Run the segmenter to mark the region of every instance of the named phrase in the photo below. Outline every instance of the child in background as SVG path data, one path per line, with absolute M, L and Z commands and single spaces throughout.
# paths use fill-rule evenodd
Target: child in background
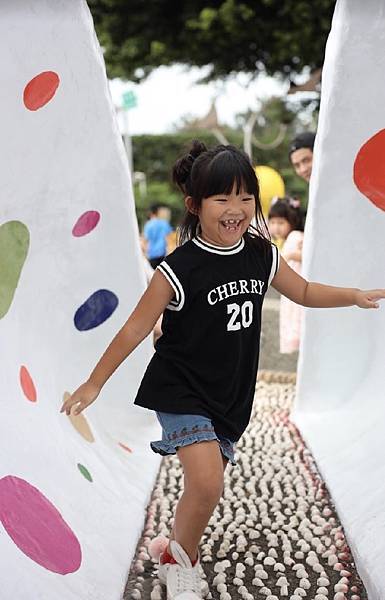
M 89 377 L 63 404 L 61 412 L 79 414 L 96 400 L 108 378 L 152 330 L 157 319 L 163 313 L 163 334 L 156 343 L 156 350 L 147 368 L 134 403 L 155 411 L 162 428 L 162 439 L 151 442 L 152 450 L 163 455 L 176 453 L 184 469 L 184 489 L 178 503 L 168 545 L 160 556 L 158 577 L 167 587 L 167 600 L 197 600 L 202 599 L 198 549 L 202 535 L 223 492 L 224 471 L 229 461 L 234 465 L 234 446 L 248 425 L 252 408 L 258 362 L 263 297 L 270 284 L 293 301 L 309 307 L 358 306 L 365 308 L 379 308 L 378 300 L 385 297 L 385 290 L 362 291 L 356 288 L 334 287 L 306 281 L 290 268 L 271 242 L 262 214 L 257 177 L 247 155 L 235 147 L 219 145 L 209 151 L 201 142 L 194 142 L 189 152 L 175 163 L 173 175 L 184 196 L 187 214 L 181 228 L 180 246 L 162 261 L 133 312 L 106 350 Z M 255 217 L 256 227 L 250 225 Z
M 281 198 L 273 198 L 268 215 L 268 225 L 271 236 L 283 239 L 283 245 L 281 251 L 281 256 L 285 259 L 287 263 L 296 273 L 300 274 L 302 265 L 302 249 L 303 239 L 304 219 L 299 200 L 288 196 Z M 287 297 L 281 295 L 280 310 L 280 353 L 290 353 L 298 351 L 299 347 L 302 313 L 302 307 L 288 299 Z

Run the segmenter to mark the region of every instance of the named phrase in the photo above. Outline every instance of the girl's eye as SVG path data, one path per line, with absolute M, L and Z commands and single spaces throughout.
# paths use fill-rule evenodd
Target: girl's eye
M 246 197 L 248 198 L 243 198 L 243 202 L 248 202 L 253 200 L 253 198 L 251 197 Z
M 225 198 L 218 198 L 214 200 L 217 202 L 225 202 L 228 200 Z

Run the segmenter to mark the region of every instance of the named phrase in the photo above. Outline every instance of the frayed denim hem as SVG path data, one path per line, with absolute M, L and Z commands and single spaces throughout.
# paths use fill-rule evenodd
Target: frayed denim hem
M 151 442 L 150 445 L 153 452 L 161 454 L 163 456 L 176 454 L 178 448 L 204 441 L 209 441 L 216 440 L 219 444 L 221 452 L 226 459 L 233 465 L 236 465 L 236 463 L 233 449 L 231 444 L 225 440 L 220 440 L 214 433 L 207 432 L 202 435 L 192 434 L 184 436 L 183 439 L 175 440 L 175 442 L 159 440 Z

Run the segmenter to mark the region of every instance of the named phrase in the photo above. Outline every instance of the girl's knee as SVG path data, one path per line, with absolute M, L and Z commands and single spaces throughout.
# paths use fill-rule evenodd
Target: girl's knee
M 224 482 L 223 475 L 223 470 L 220 472 L 207 474 L 197 473 L 196 477 L 190 478 L 188 482 L 186 482 L 185 490 L 190 494 L 196 495 L 200 500 L 203 505 L 212 506 L 216 506 L 220 499 L 223 493 Z

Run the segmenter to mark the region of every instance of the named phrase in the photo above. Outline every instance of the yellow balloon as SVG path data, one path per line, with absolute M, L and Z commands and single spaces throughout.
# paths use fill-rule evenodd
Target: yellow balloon
M 259 182 L 261 203 L 264 216 L 267 217 L 271 201 L 274 196 L 278 196 L 281 197 L 285 195 L 285 187 L 283 179 L 279 173 L 271 167 L 263 165 L 259 165 L 254 168 Z

